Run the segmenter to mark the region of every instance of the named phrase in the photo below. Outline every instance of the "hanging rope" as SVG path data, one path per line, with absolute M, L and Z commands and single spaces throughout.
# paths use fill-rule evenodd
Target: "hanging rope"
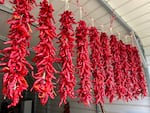
M 101 112 L 103 113 L 107 113 L 104 111 L 103 105 L 100 103 Z

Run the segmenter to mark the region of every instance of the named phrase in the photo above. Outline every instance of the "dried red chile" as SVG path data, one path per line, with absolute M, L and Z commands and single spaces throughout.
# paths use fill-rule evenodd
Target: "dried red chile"
M 74 37 L 73 24 L 75 24 L 75 20 L 74 20 L 72 12 L 68 10 L 61 14 L 60 23 L 61 23 L 60 30 L 61 31 L 59 35 L 58 35 L 60 38 L 58 44 L 59 42 L 60 46 L 59 55 L 61 60 L 60 60 L 62 64 L 62 68 L 60 73 L 59 82 L 59 92 L 61 100 L 59 105 L 61 105 L 63 103 L 67 104 L 67 97 L 74 98 L 75 98 L 75 96 L 74 89 L 76 84 L 76 80 L 74 75 L 74 71 L 73 56 L 74 41 L 75 41 Z
M 40 4 L 40 8 L 39 19 L 38 18 L 39 25 L 37 29 L 40 31 L 40 36 L 39 34 L 40 41 L 34 49 L 36 54 L 33 60 L 36 64 L 37 69 L 37 73 L 32 77 L 35 78 L 35 82 L 34 83 L 33 88 L 38 94 L 38 96 L 42 105 L 45 105 L 47 102 L 49 97 L 52 99 L 54 99 L 55 95 L 55 91 L 54 90 L 55 86 L 53 82 L 52 82 L 55 78 L 54 73 L 56 73 L 56 71 L 54 67 L 53 68 L 53 64 L 55 60 L 55 49 L 52 42 L 55 37 L 56 39 L 56 29 L 54 25 L 53 26 L 54 21 L 53 14 L 54 8 L 53 10 L 52 4 L 49 5 L 47 0 L 43 0 Z
M 140 57 L 138 51 L 136 47 L 132 47 L 132 61 L 133 65 L 131 66 L 133 66 L 132 71 L 132 76 L 135 78 L 131 79 L 134 81 L 134 85 L 133 96 L 135 99 L 138 99 L 139 96 L 147 96 L 147 90 L 146 86 L 147 88 L 145 77 L 143 70 L 143 69 Z
M 91 55 L 91 60 L 93 71 L 93 80 L 94 78 L 93 83 L 93 88 L 94 92 L 95 102 L 97 104 L 101 103 L 102 104 L 104 103 L 105 91 L 105 76 L 104 65 L 103 52 L 102 43 L 100 41 L 100 34 L 96 28 L 97 27 L 91 27 L 89 30 L 90 43 Z
M 102 49 L 103 53 L 103 60 L 104 64 L 103 64 L 105 72 L 105 94 L 109 100 L 110 102 L 110 104 L 113 100 L 115 96 L 116 91 L 115 89 L 114 74 L 112 62 L 113 62 L 112 60 L 112 56 L 110 44 L 110 41 L 107 35 L 107 34 L 102 32 L 100 38 L 101 46 L 103 50 Z
M 80 81 L 79 86 L 80 84 L 80 86 L 77 92 L 78 92 L 78 98 L 81 100 L 79 101 L 83 103 L 88 106 L 89 106 L 92 101 L 92 97 L 91 90 L 92 89 L 91 78 L 92 73 L 91 72 L 91 64 L 89 56 L 88 47 L 88 42 L 87 38 L 88 34 L 88 29 L 86 24 L 85 21 L 82 20 L 78 22 L 78 25 L 76 29 L 76 36 L 77 40 L 76 38 L 77 46 L 76 44 L 77 50 L 77 67 L 78 71 L 77 74 L 79 75 Z
M 2 63 L 0 64 L 4 66 L 2 70 L 4 72 L 3 81 L 3 95 L 12 101 L 12 103 L 7 107 L 16 106 L 18 103 L 20 98 L 22 98 L 22 92 L 28 88 L 28 84 L 25 79 L 24 77 L 28 74 L 28 68 L 33 69 L 31 65 L 27 62 L 26 58 L 29 54 L 29 50 L 27 48 L 29 47 L 30 35 L 29 31 L 30 29 L 30 25 L 34 20 L 33 16 L 29 13 L 31 11 L 34 1 L 19 0 L 15 0 L 11 1 L 15 10 L 12 15 L 11 19 L 8 20 L 9 25 L 10 23 L 10 28 L 8 38 L 10 39 L 4 44 L 9 44 L 10 47 L 7 47 L 0 52 L 4 54 L 4 56 L 1 60 Z

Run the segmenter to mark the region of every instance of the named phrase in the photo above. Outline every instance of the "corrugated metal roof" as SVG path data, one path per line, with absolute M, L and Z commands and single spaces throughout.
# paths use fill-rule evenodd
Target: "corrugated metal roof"
M 143 44 L 145 51 L 146 55 L 149 55 L 149 52 L 150 50 L 146 49 L 147 48 L 150 46 L 150 42 L 149 38 L 150 34 L 149 30 L 150 26 L 150 0 L 122 0 L 124 1 L 116 0 L 109 0 L 108 3 L 109 4 L 110 4 L 115 11 L 118 12 L 119 15 L 125 20 L 127 24 L 131 26 L 134 31 L 135 29 L 135 31 L 139 36 Z

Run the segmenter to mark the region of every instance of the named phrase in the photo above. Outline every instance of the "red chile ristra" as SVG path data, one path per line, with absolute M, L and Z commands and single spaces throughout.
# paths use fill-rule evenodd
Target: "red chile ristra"
M 91 53 L 91 60 L 93 71 L 93 77 L 94 81 L 93 79 L 94 86 L 93 84 L 94 91 L 95 103 L 97 104 L 101 103 L 102 104 L 104 103 L 105 91 L 105 82 L 104 84 L 105 76 L 105 72 L 103 66 L 104 66 L 103 51 L 101 46 L 100 37 L 99 39 L 100 35 L 100 34 L 96 28 L 97 27 L 91 27 L 89 30 L 90 43 Z
M 11 46 L 6 48 L 1 51 L 4 55 L 4 57 L 0 60 L 4 63 L 1 63 L 0 65 L 5 67 L 1 70 L 4 72 L 3 83 L 3 95 L 12 101 L 12 102 L 8 107 L 17 105 L 19 101 L 19 98 L 22 98 L 22 94 L 21 93 L 28 88 L 28 85 L 24 77 L 28 74 L 28 67 L 31 69 L 33 69 L 31 65 L 27 62 L 25 58 L 29 55 L 29 51 L 26 49 L 29 47 L 30 35 L 29 31 L 31 31 L 30 26 L 29 26 L 34 20 L 32 15 L 30 15 L 29 11 L 31 11 L 32 7 L 32 6 L 35 1 L 19 0 L 14 0 L 10 2 L 15 6 L 13 6 L 15 10 L 12 15 L 12 18 L 8 20 L 8 22 L 10 25 L 9 36 L 8 34 L 9 41 L 5 42 L 5 44 L 9 44 Z
M 141 64 L 140 57 L 138 53 L 138 51 L 136 47 L 133 47 L 129 44 L 125 44 L 121 41 L 117 41 L 117 39 L 113 34 L 111 37 L 110 46 L 111 46 L 113 65 L 114 73 L 115 77 L 114 75 L 116 89 L 116 93 L 118 97 L 118 99 L 124 100 L 126 101 L 136 99 L 141 95 L 142 96 L 146 96 L 147 94 L 146 81 L 145 79 L 143 70 Z
M 55 49 L 52 42 L 55 37 L 56 39 L 56 29 L 54 25 L 53 26 L 54 21 L 53 14 L 54 8 L 53 10 L 52 4 L 49 5 L 47 0 L 43 0 L 40 4 L 40 8 L 39 19 L 38 18 L 39 25 L 37 29 L 40 31 L 40 36 L 39 34 L 40 41 L 36 47 L 34 49 L 36 54 L 33 60 L 36 64 L 37 69 L 37 73 L 33 76 L 35 78 L 35 82 L 34 83 L 33 88 L 38 94 L 38 96 L 42 105 L 45 105 L 47 102 L 49 97 L 52 99 L 54 99 L 55 95 L 54 87 L 55 89 L 55 87 L 53 82 L 51 81 L 55 79 L 54 73 L 56 73 L 56 71 L 54 67 L 53 68 L 53 64 L 55 60 Z
M 133 93 L 133 97 L 136 99 L 138 99 L 139 96 L 143 96 L 141 97 L 147 96 L 147 90 L 146 86 L 147 88 L 145 77 L 143 70 L 143 69 L 140 57 L 138 51 L 136 47 L 132 47 L 132 61 L 133 65 L 131 65 L 135 67 L 133 68 L 132 69 L 133 72 L 132 75 L 133 76 L 135 77 L 132 79 L 134 82 L 134 88 L 133 92 L 134 91 Z M 137 83 L 139 84 L 136 84 Z
M 66 105 L 67 96 L 72 98 L 76 98 L 75 97 L 74 89 L 76 84 L 76 80 L 74 74 L 74 68 L 73 59 L 72 61 L 73 54 L 74 42 L 75 40 L 73 36 L 74 36 L 73 26 L 71 25 L 75 24 L 75 21 L 72 15 L 72 12 L 67 10 L 62 14 L 61 15 L 60 23 L 61 23 L 60 29 L 61 31 L 59 35 L 58 35 L 60 38 L 58 43 L 60 43 L 60 46 L 59 55 L 61 59 L 62 67 L 62 69 L 60 73 L 59 82 L 59 92 L 61 100 L 59 105 L 60 105 L 64 102 Z
M 116 94 L 118 97 L 118 99 L 123 99 L 124 101 L 125 94 L 127 91 L 126 87 L 125 86 L 123 80 L 124 82 L 124 75 L 122 69 L 122 64 L 121 60 L 122 62 L 122 57 L 121 53 L 120 49 L 121 51 L 121 42 L 118 41 L 115 35 L 113 35 L 109 38 L 111 38 L 110 42 L 112 57 L 113 62 L 112 62 L 114 74 L 114 79 L 115 83 L 116 87 L 115 85 Z M 127 51 L 123 51 L 121 52 L 125 52 Z
M 80 87 L 77 92 L 78 92 L 78 96 L 80 100 L 80 102 L 84 103 L 85 105 L 89 106 L 92 101 L 92 97 L 91 90 L 92 90 L 91 77 L 92 73 L 91 72 L 91 64 L 89 56 L 88 47 L 88 42 L 87 37 L 88 33 L 88 29 L 86 25 L 85 21 L 82 20 L 78 22 L 78 27 L 76 29 L 76 36 L 77 40 L 76 38 L 77 46 L 77 66 L 78 72 L 77 72 L 79 76 L 80 80 Z
M 115 88 L 114 75 L 112 63 L 112 55 L 110 45 L 110 41 L 106 33 L 101 33 L 100 39 L 102 50 L 103 48 L 103 55 L 104 61 L 103 59 L 104 64 L 105 76 L 105 94 L 109 100 L 110 102 L 110 104 L 113 100 L 115 96 L 115 91 L 116 93 Z

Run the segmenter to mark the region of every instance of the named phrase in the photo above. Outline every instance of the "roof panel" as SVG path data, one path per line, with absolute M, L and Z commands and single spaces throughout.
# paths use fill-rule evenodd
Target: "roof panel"
M 115 0 L 115 2 L 112 0 L 108 1 L 109 5 L 110 3 L 111 5 L 114 9 L 116 9 L 127 3 L 131 1 L 132 0 Z
M 139 1 L 135 0 L 130 0 L 130 2 L 129 2 L 126 4 L 125 4 L 121 7 L 117 9 L 117 13 L 118 11 L 120 15 L 121 13 L 121 16 L 125 16 L 125 15 L 130 13 L 135 10 L 142 7 L 148 3 L 150 2 L 150 1 L 146 0 L 137 0 Z
M 146 29 L 143 31 L 137 33 L 142 37 L 139 38 L 144 38 L 148 36 L 150 36 L 150 32 L 149 29 Z
M 135 18 L 136 19 L 141 16 L 143 16 L 150 13 L 150 4 L 147 4 L 143 7 L 139 8 L 135 10 L 130 13 L 129 13 L 122 17 L 124 18 L 128 21 L 133 20 L 133 22 Z
M 149 16 L 150 18 L 150 12 L 149 14 L 142 16 L 139 17 L 131 21 L 128 21 L 128 23 L 134 25 L 138 25 L 145 22 L 149 22 L 150 20 Z
M 150 45 L 149 47 L 145 47 L 144 49 L 145 53 L 147 56 L 150 55 Z M 150 62 L 150 61 L 149 60 L 149 62 Z
M 89 0 L 89 2 L 85 5 L 82 7 L 84 8 L 86 12 L 90 12 L 94 9 L 101 6 L 99 5 L 98 1 L 94 0 Z
M 150 46 L 150 40 L 148 40 L 145 38 L 143 39 L 141 39 L 143 46 Z

